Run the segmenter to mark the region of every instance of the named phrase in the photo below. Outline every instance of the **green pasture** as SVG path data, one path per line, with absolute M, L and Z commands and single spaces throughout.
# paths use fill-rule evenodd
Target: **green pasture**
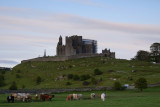
M 153 88 L 149 88 L 144 90 L 144 92 L 140 92 L 137 90 L 133 90 L 115 91 L 106 91 L 107 96 L 105 101 L 103 102 L 98 96 L 104 91 L 91 91 L 96 93 L 96 98 L 94 99 L 90 99 L 90 93 L 92 92 L 74 92 L 83 94 L 83 99 L 79 100 L 70 101 L 66 101 L 66 96 L 71 93 L 74 93 L 72 92 L 68 93 L 64 93 L 54 94 L 55 96 L 56 97 L 51 100 L 53 101 L 44 101 L 46 102 L 39 101 L 35 101 L 27 103 L 28 102 L 21 102 L 15 101 L 15 103 L 7 103 L 6 98 L 7 96 L 9 96 L 4 94 L 0 95 L 0 107 L 160 107 L 160 87 L 155 87 Z
M 110 59 L 106 57 L 94 57 L 90 58 L 84 58 L 65 61 L 53 62 L 28 62 L 20 64 L 14 67 L 12 71 L 9 71 L 4 74 L 0 74 L 4 76 L 6 85 L 2 87 L 0 87 L 0 89 L 8 89 L 11 85 L 14 80 L 17 83 L 18 89 L 39 89 L 44 88 L 42 89 L 57 88 L 75 88 L 86 87 L 107 86 L 113 86 L 114 81 L 113 79 L 120 81 L 122 85 L 125 84 L 133 85 L 136 79 L 143 77 L 147 79 L 148 84 L 156 83 L 160 83 L 160 65 L 158 64 L 153 64 L 149 62 L 135 61 L 126 60 L 122 59 Z M 91 82 L 91 78 L 87 80 L 86 81 L 90 82 L 90 84 L 85 86 L 86 85 L 82 85 L 83 81 L 76 81 L 72 79 L 67 79 L 68 74 L 78 75 L 80 76 L 84 74 L 88 74 L 96 79 L 97 83 L 96 85 L 91 83 Z M 104 73 L 100 75 L 94 75 L 94 69 L 98 69 Z M 36 79 L 38 75 L 42 78 L 42 82 L 40 84 L 36 84 Z M 67 81 L 71 83 L 71 85 L 66 85 Z M 135 72 L 131 72 L 132 70 L 137 71 Z M 63 76 L 63 79 L 59 78 Z

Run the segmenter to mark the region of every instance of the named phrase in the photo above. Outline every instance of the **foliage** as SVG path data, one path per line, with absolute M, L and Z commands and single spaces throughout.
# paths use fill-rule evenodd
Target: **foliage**
M 137 55 L 135 57 L 136 60 L 143 61 L 148 61 L 149 63 L 150 59 L 150 53 L 146 51 L 142 50 L 139 50 L 137 53 Z
M 95 69 L 94 71 L 94 75 L 101 75 L 103 72 L 98 69 Z
M 74 75 L 73 78 L 73 80 L 77 81 L 81 79 L 80 78 L 78 75 Z
M 42 80 L 40 76 L 39 75 L 36 79 L 36 83 L 39 84 L 43 81 Z
M 18 90 L 17 85 L 15 81 L 13 81 L 11 87 L 10 85 L 9 90 L 17 90 L 17 88 Z
M 80 80 L 83 81 L 89 79 L 90 79 L 90 75 L 88 74 L 84 75 L 86 74 L 80 76 Z
M 68 74 L 67 77 L 68 79 L 72 79 L 73 78 L 73 74 Z
M 89 85 L 91 83 L 87 81 L 83 81 L 82 85 L 83 84 L 84 85 Z
M 98 83 L 96 79 L 93 77 L 91 79 L 91 83 L 95 85 Z
M 71 85 L 71 83 L 70 82 L 66 82 L 66 85 Z
M 0 75 L 0 87 L 7 85 L 5 84 L 5 80 L 3 75 Z
M 150 46 L 151 54 L 151 58 L 152 62 L 160 63 L 160 43 L 154 43 Z
M 138 88 L 142 93 L 143 89 L 147 88 L 147 80 L 144 78 L 140 78 L 136 80 L 135 84 L 135 88 Z
M 114 84 L 113 88 L 116 90 L 121 90 L 122 88 L 121 83 L 119 81 L 115 81 L 117 82 L 114 82 Z

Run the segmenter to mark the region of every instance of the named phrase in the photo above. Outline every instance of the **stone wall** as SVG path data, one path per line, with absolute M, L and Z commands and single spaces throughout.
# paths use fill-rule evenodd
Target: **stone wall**
M 77 54 L 79 55 L 65 56 L 60 56 L 46 57 L 40 57 L 32 59 L 24 60 L 20 62 L 22 63 L 28 62 L 41 61 L 65 61 L 71 59 L 85 58 L 90 57 L 105 56 L 102 54 Z
M 57 93 L 72 92 L 78 92 L 93 91 L 101 91 L 99 90 L 103 91 L 107 90 L 111 90 L 114 88 L 110 87 L 100 86 L 98 87 L 89 87 L 77 88 L 63 89 L 42 89 L 36 90 L 32 89 L 28 89 L 24 90 L 26 89 L 22 90 L 0 90 L 0 94 L 4 94 L 17 93 L 30 93 L 35 94 L 38 93 L 36 94 L 44 93 L 48 94 L 53 93 Z M 160 83 L 155 83 L 157 84 L 149 84 L 148 87 L 155 87 L 160 86 Z M 135 89 L 135 86 L 130 86 L 126 89 Z
M 0 94 L 4 94 L 17 93 L 27 93 L 36 94 L 37 93 L 38 94 L 43 93 L 48 94 L 53 93 L 57 93 L 72 92 L 79 92 L 92 91 L 96 91 L 105 90 L 103 91 L 107 90 L 111 90 L 113 88 L 111 87 L 105 87 L 101 86 L 103 87 L 93 87 L 79 88 L 64 89 L 45 89 L 33 90 L 29 89 L 25 90 L 0 90 Z

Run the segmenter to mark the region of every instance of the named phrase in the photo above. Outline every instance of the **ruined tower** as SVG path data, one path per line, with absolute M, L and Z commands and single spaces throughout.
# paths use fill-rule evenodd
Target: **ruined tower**
M 64 46 L 62 42 L 62 38 L 60 35 L 59 40 L 59 41 L 57 45 L 57 56 L 69 56 L 83 54 L 93 54 L 97 53 L 97 41 L 88 39 L 82 39 L 82 36 L 73 35 L 73 36 L 68 37 L 67 35 L 66 38 L 66 43 Z
M 60 34 L 59 41 L 57 44 L 57 51 L 56 49 L 57 56 L 65 56 L 65 46 L 63 44 L 61 35 Z

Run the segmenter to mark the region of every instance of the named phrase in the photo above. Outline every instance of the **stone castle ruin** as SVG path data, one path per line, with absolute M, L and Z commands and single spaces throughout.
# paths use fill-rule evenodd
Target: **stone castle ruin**
M 69 36 L 71 37 L 66 36 L 65 41 L 65 45 L 63 45 L 63 41 L 61 36 L 60 35 L 59 40 L 57 44 L 56 52 L 56 56 L 46 56 L 46 50 L 45 50 L 44 55 L 45 56 L 36 58 L 27 60 L 20 61 L 23 63 L 23 62 L 36 61 L 63 61 L 71 59 L 75 59 L 80 58 L 89 57 L 104 56 L 110 58 L 115 58 L 115 52 L 111 52 L 109 48 L 108 50 L 106 49 L 102 50 L 102 53 L 97 53 L 97 42 L 96 40 L 84 39 L 83 40 L 82 36 L 72 35 L 74 36 Z
M 66 39 L 66 43 L 64 46 L 62 42 L 62 38 L 60 35 L 59 40 L 59 41 L 57 45 L 57 56 L 69 56 L 83 54 L 96 54 L 97 52 L 97 41 L 95 40 L 86 39 L 82 39 L 82 36 L 78 36 L 76 35 L 69 37 L 67 35 Z

